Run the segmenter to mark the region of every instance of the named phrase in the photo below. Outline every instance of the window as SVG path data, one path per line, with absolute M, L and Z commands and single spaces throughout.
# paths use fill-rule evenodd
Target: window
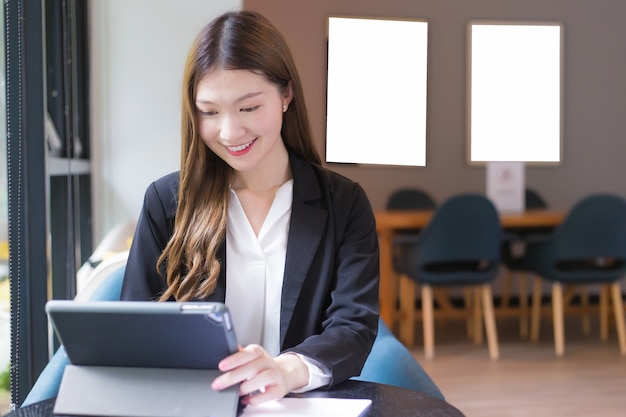
M 0 101 L 1 105 L 0 114 L 0 374 L 4 375 L 9 370 L 10 362 L 10 289 L 8 275 L 8 212 L 7 189 L 7 156 L 6 151 L 7 147 L 6 138 L 6 98 L 4 31 L 0 35 L 1 54 L 0 71 L 0 92 L 1 96 Z M 8 391 L 4 391 L 0 386 L 0 416 L 5 414 L 10 410 L 1 406 L 8 403 Z M 4 8 L 1 8 L 0 14 L 4 27 Z
M 7 164 L 6 194 L 8 229 L 11 338 L 1 338 L 2 342 L 10 340 L 11 380 L 11 405 L 20 404 L 47 363 L 51 348 L 44 306 L 49 298 L 72 298 L 75 291 L 76 267 L 87 259 L 91 251 L 91 235 L 87 104 L 86 9 L 88 2 L 81 0 L 15 0 L 5 2 L 5 17 L 6 99 L 6 154 L 2 162 Z

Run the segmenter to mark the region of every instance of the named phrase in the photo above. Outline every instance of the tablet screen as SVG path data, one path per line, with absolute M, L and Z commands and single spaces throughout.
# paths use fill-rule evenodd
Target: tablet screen
M 75 365 L 199 369 L 216 369 L 219 361 L 237 350 L 237 343 L 228 308 L 222 303 L 122 301 L 95 301 L 79 302 L 67 300 L 52 300 L 47 303 L 46 309 L 56 334 L 63 345 L 71 363 Z

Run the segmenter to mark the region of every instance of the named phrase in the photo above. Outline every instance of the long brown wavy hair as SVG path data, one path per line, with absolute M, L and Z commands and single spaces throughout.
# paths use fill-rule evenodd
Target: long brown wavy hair
M 315 164 L 321 164 L 320 158 L 314 146 L 300 79 L 290 51 L 284 38 L 278 30 L 262 15 L 249 11 L 237 11 L 224 14 L 216 18 L 201 30 L 190 49 L 184 69 L 182 95 L 180 188 L 178 194 L 178 204 L 172 236 L 157 262 L 157 271 L 165 271 L 167 287 L 160 297 L 160 301 L 174 299 L 179 301 L 200 300 L 209 296 L 216 288 L 221 265 L 216 255 L 225 238 L 230 184 L 235 171 L 208 148 L 199 136 L 197 124 L 198 114 L 195 104 L 197 85 L 202 78 L 215 69 L 240 70 L 249 70 L 264 76 L 283 92 L 291 82 L 293 98 L 283 117 L 281 135 L 286 146 L 290 151 Z

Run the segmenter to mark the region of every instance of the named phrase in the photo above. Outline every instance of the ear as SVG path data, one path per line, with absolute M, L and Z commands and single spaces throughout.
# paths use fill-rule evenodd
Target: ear
M 293 98 L 293 82 L 290 80 L 286 88 L 284 89 L 283 94 L 283 103 L 285 107 L 288 107 L 290 103 Z

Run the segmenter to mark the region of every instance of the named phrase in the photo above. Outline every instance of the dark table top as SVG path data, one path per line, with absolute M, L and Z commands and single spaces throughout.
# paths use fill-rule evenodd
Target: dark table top
M 368 382 L 350 380 L 336 386 L 331 390 L 327 391 L 319 390 L 290 396 L 304 397 L 348 398 L 365 399 L 371 399 L 372 403 L 361 417 L 463 417 L 462 413 L 451 404 L 427 394 L 393 386 Z
M 371 399 L 372 403 L 361 417 L 464 417 L 458 409 L 446 402 L 427 394 L 387 385 L 351 380 L 338 385 L 331 390 L 321 390 L 313 391 L 302 394 L 292 394 L 291 397 L 314 397 Z M 9 413 L 6 417 L 53 417 L 54 399 L 50 399 L 21 408 Z

